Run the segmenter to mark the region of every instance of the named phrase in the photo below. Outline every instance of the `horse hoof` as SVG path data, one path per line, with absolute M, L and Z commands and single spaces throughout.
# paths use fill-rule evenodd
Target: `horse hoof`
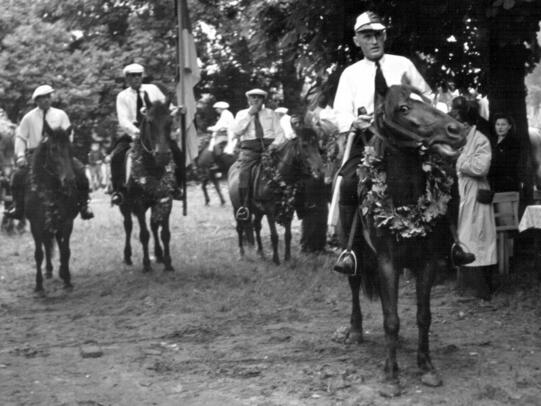
M 273 263 L 276 265 L 280 265 L 280 260 L 277 258 L 273 258 Z
M 132 266 L 130 265 L 133 265 L 133 263 L 131 259 L 127 258 L 124 259 L 124 264 Z
M 71 290 L 73 289 L 73 285 L 69 282 L 65 283 L 64 284 L 63 289 L 66 290 Z
M 153 270 L 151 266 L 144 266 L 142 272 L 145 273 L 152 272 Z
M 392 398 L 397 397 L 401 395 L 401 390 L 400 386 L 398 382 L 393 382 L 391 383 L 387 383 L 383 384 L 379 390 L 379 394 L 384 397 L 388 398 Z
M 346 338 L 345 341 L 346 344 L 361 344 L 363 341 L 363 337 L 362 332 L 356 331 L 351 331 L 350 329 L 349 333 Z
M 34 290 L 34 297 L 37 298 L 41 298 L 45 297 L 45 292 L 42 286 L 41 288 L 36 287 Z
M 159 256 L 156 256 L 156 263 L 164 263 L 163 257 Z
M 175 269 L 174 268 L 172 265 L 169 265 L 164 267 L 164 272 L 174 272 Z
M 431 387 L 438 387 L 443 385 L 443 381 L 439 375 L 436 371 L 430 371 L 425 373 L 424 373 L 421 378 L 421 382 L 425 385 Z

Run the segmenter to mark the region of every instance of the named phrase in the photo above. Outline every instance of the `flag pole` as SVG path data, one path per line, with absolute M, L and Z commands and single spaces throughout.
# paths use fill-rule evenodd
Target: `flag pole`
M 187 216 L 187 193 L 186 170 L 187 153 L 186 148 L 186 114 L 185 91 L 186 93 L 184 78 L 185 56 L 184 44 L 182 32 L 183 28 L 183 13 L 182 0 L 174 0 L 177 17 L 177 45 L 176 49 L 177 63 L 177 68 L 176 77 L 177 81 L 176 85 L 177 101 L 178 106 L 182 108 L 180 112 L 180 131 L 181 137 L 182 163 L 184 167 L 182 171 L 182 189 L 183 193 L 182 197 L 183 207 L 183 215 Z

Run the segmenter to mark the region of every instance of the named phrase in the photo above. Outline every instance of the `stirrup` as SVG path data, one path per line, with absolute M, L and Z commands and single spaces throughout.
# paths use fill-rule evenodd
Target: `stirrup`
M 237 211 L 235 216 L 237 221 L 248 221 L 250 217 L 250 212 L 248 208 L 244 206 L 241 206 Z
M 333 269 L 334 271 L 351 276 L 358 276 L 357 268 L 358 270 L 358 263 L 356 255 L 354 251 L 350 249 L 344 249 L 340 254 Z M 350 260 L 353 266 L 352 272 L 346 272 L 345 268 L 339 265 L 345 262 Z

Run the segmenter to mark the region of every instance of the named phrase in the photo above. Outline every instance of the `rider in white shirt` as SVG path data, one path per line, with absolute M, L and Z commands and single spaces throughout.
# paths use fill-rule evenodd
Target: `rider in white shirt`
M 52 100 L 51 96 L 55 89 L 48 85 L 42 85 L 35 89 L 31 99 L 36 103 L 36 107 L 24 115 L 16 131 L 14 147 L 18 169 L 14 172 L 12 182 L 12 190 L 14 201 L 13 207 L 5 213 L 10 217 L 21 220 L 24 216 L 24 204 L 25 182 L 30 169 L 28 165 L 35 149 L 40 143 L 43 137 L 45 120 L 51 129 L 60 128 L 67 130 L 71 125 L 68 115 L 62 110 L 51 106 Z M 79 195 L 78 200 L 81 218 L 85 220 L 93 218 L 94 215 L 88 206 L 89 196 L 89 183 L 85 173 L 84 165 L 78 160 L 73 157 L 73 163 Z M 72 133 L 69 140 L 74 141 Z

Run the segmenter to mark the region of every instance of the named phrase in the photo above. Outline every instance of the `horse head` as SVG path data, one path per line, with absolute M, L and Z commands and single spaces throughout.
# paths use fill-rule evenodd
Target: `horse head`
M 142 148 L 154 158 L 156 165 L 163 167 L 170 162 L 172 155 L 170 144 L 170 138 L 173 119 L 169 110 L 169 102 L 167 101 L 164 103 L 157 101 L 152 104 L 145 93 L 146 107 L 141 125 L 141 133 L 139 141 Z
M 377 109 L 375 115 L 375 126 L 378 134 L 392 146 L 398 149 L 419 149 L 423 151 L 432 151 L 448 157 L 457 157 L 460 149 L 466 142 L 465 127 L 458 121 L 432 106 L 429 100 L 424 97 L 417 89 L 407 85 L 394 85 L 389 88 L 384 101 Z
M 71 147 L 70 136 L 72 130 L 71 127 L 65 129 L 59 128 L 51 129 L 47 122 L 45 122 L 44 131 L 44 136 L 34 155 L 33 168 L 37 178 L 42 178 L 46 176 L 51 177 L 59 181 L 62 188 L 69 187 L 75 185 L 75 173 L 73 165 L 73 159 Z
M 316 132 L 310 128 L 305 126 L 302 119 L 297 116 L 293 116 L 291 120 L 292 127 L 295 131 L 296 137 L 281 144 L 275 148 L 278 157 L 277 170 L 284 176 L 294 180 L 300 177 L 310 176 L 316 179 L 321 178 L 323 164 L 319 148 L 318 138 Z

